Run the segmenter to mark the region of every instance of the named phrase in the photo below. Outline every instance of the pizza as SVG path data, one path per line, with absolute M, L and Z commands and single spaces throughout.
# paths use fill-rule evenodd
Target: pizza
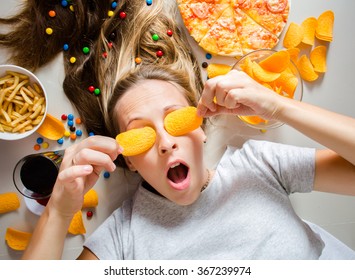
M 239 57 L 254 50 L 263 49 L 271 49 L 278 43 L 280 35 L 286 25 L 290 9 L 290 4 L 288 0 L 188 0 L 177 0 L 180 13 L 185 26 L 189 33 L 199 45 L 206 51 L 210 53 L 225 56 Z

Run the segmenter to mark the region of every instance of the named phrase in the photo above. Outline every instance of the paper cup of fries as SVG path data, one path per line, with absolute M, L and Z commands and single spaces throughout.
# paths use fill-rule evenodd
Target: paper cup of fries
M 0 65 L 0 139 L 7 140 L 16 140 L 25 138 L 34 133 L 43 122 L 47 113 L 47 95 L 44 87 L 37 77 L 31 71 L 15 65 Z

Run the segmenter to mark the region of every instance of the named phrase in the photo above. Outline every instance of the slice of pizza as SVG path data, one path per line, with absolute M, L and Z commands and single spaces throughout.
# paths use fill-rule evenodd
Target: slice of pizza
M 231 5 L 235 8 L 240 8 L 244 12 L 249 15 L 252 19 L 265 28 L 277 36 L 279 36 L 283 30 L 287 22 L 288 17 L 290 8 L 289 0 L 231 0 Z
M 225 9 L 221 15 L 216 22 L 215 22 L 207 33 L 200 42 L 199 44 L 204 50 L 213 54 L 221 55 L 226 56 L 232 56 L 234 57 L 243 55 L 241 45 L 238 39 L 238 34 L 234 19 L 233 18 L 234 13 L 232 7 L 229 6 L 227 9 Z
M 204 2 L 195 2 L 197 3 L 184 4 L 178 5 L 180 12 L 181 16 L 185 26 L 192 37 L 198 42 L 202 39 L 211 27 L 220 16 L 225 9 L 230 6 L 227 4 L 211 4 Z
M 179 5 L 182 4 L 186 4 L 202 2 L 213 4 L 230 4 L 231 0 L 177 0 L 177 2 Z
M 243 54 L 246 54 L 254 50 L 261 49 L 272 49 L 277 44 L 279 40 L 277 36 L 261 26 L 252 19 L 245 13 L 239 8 L 234 8 L 234 16 L 235 26 L 237 27 L 237 31 Z

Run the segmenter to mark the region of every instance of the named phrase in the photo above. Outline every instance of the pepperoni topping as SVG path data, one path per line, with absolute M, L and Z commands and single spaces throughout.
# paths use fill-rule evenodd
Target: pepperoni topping
M 288 0 L 268 0 L 266 1 L 268 10 L 273 13 L 280 13 L 284 11 L 287 6 L 288 2 Z

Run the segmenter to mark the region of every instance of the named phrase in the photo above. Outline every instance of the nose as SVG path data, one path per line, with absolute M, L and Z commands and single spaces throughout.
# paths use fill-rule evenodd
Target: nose
M 157 133 L 157 137 L 159 148 L 159 154 L 162 155 L 167 154 L 177 149 L 178 147 L 178 146 L 176 142 L 176 137 L 170 135 L 164 130 L 163 132 L 159 133 Z

